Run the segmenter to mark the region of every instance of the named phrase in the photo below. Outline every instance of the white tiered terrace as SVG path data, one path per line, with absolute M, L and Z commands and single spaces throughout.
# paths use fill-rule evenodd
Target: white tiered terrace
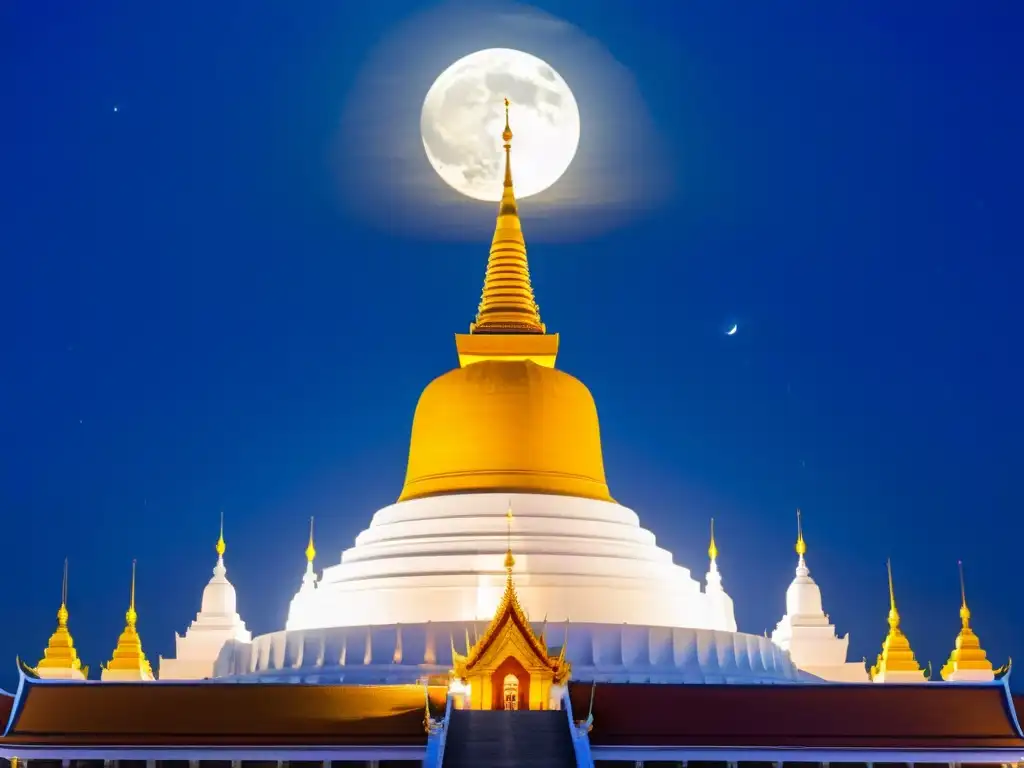
M 562 622 L 696 628 L 735 631 L 731 600 L 724 611 L 720 592 L 711 601 L 687 569 L 673 562 L 672 554 L 656 545 L 654 534 L 641 527 L 636 513 L 617 504 L 574 497 L 536 494 L 456 494 L 400 502 L 379 510 L 338 564 L 325 569 L 315 591 L 294 602 L 285 627 L 289 630 L 335 627 L 489 620 L 505 586 L 501 562 L 507 545 L 506 512 L 511 503 L 517 519 L 511 541 L 517 557 L 517 590 L 532 619 Z

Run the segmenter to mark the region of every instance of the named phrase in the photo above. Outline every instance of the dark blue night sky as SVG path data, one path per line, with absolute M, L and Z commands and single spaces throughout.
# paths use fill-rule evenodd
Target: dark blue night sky
M 611 491 L 696 575 L 705 572 L 708 518 L 715 515 L 723 575 L 742 630 L 759 634 L 779 620 L 794 566 L 795 507 L 803 508 L 810 566 L 840 633 L 851 633 L 851 658 L 875 657 L 886 630 L 885 559 L 891 556 L 903 626 L 921 661 L 941 667 L 959 629 L 957 559 L 963 559 L 975 628 L 996 665 L 1023 653 L 1024 595 L 1016 562 L 1024 506 L 1020 351 L 1022 265 L 1024 5 L 1014 2 L 749 3 L 651 0 L 541 4 L 597 41 L 633 74 L 654 123 L 670 145 L 675 192 L 669 201 L 597 237 L 532 244 L 534 287 L 549 328 L 562 334 L 561 367 L 588 383 L 599 405 Z M 34 664 L 54 626 L 64 557 L 70 558 L 70 625 L 81 654 L 96 674 L 123 626 L 132 558 L 138 558 L 140 631 L 149 657 L 173 654 L 174 633 L 186 630 L 212 568 L 219 512 L 226 512 L 229 575 L 238 589 L 241 613 L 256 634 L 278 629 L 302 576 L 308 516 L 317 516 L 319 565 L 329 564 L 400 490 L 415 399 L 428 380 L 457 364 L 452 333 L 465 330 L 476 309 L 489 240 L 387 233 L 341 205 L 331 156 L 341 114 L 362 64 L 396 24 L 426 7 L 419 3 L 36 3 L 0 3 L 0 225 L 2 348 L 0 360 L 0 505 L 6 574 L 0 594 L 0 685 L 14 684 L 16 654 Z M 481 203 L 471 208 L 485 233 L 496 209 Z M 529 200 L 520 206 L 530 246 Z M 735 317 L 739 334 L 722 334 Z

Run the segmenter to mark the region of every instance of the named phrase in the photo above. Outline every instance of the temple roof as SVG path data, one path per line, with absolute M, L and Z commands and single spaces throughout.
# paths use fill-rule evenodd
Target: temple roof
M 205 682 L 118 682 L 96 683 L 38 680 L 24 676 L 5 735 L 0 738 L 0 748 L 16 746 L 39 747 L 93 747 L 114 746 L 137 747 L 261 747 L 373 745 L 423 745 L 426 741 L 424 719 L 427 696 L 434 719 L 444 713 L 445 688 L 413 685 L 397 686 L 375 686 L 248 684 Z
M 710 747 L 901 750 L 949 750 L 1024 749 L 1024 738 L 1014 716 L 1014 704 L 1004 684 L 891 684 L 879 687 L 865 684 L 741 685 L 662 685 L 570 683 L 569 689 L 575 719 L 587 719 L 593 694 L 593 728 L 589 736 L 592 746 Z M 1024 697 L 1017 697 L 1016 706 L 1024 707 Z

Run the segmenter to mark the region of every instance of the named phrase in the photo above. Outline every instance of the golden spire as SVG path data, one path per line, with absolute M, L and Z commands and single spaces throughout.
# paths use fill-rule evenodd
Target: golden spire
M 305 550 L 305 555 L 308 563 L 312 565 L 316 555 L 316 550 L 314 544 L 314 519 L 311 515 L 310 520 L 309 537 L 308 544 Z
M 710 523 L 710 542 L 708 552 L 709 559 L 716 562 L 718 553 L 714 532 L 714 519 L 712 516 Z
M 796 512 L 797 520 L 798 538 L 795 546 L 795 550 L 801 560 L 803 559 L 806 553 L 807 549 L 802 530 L 801 510 L 798 508 Z
M 969 673 L 965 677 L 969 679 L 977 679 L 981 677 L 991 679 L 994 675 L 993 667 L 981 646 L 980 640 L 970 627 L 971 614 L 967 605 L 962 561 L 958 561 L 961 593 L 961 605 L 959 613 L 961 624 L 961 629 L 955 641 L 955 645 L 948 660 L 940 672 L 943 679 L 948 680 L 961 671 Z
M 924 674 L 914 655 L 908 639 L 900 629 L 900 617 L 896 607 L 891 566 L 891 561 L 887 559 L 887 565 L 890 606 L 888 617 L 889 632 L 883 642 L 881 651 L 874 666 L 870 670 L 871 679 L 878 677 L 883 683 L 886 675 L 893 672 L 902 673 L 910 673 L 915 676 L 920 675 L 920 679 L 924 680 Z
M 223 510 L 221 510 L 220 517 L 220 530 L 219 537 L 216 543 L 215 548 L 218 558 L 222 558 L 226 550 L 226 543 L 224 537 L 224 515 Z
M 136 611 L 135 592 L 136 570 L 136 561 L 133 559 L 129 606 L 125 615 L 126 623 L 125 628 L 119 637 L 111 659 L 106 665 L 104 673 L 130 673 L 131 679 L 153 679 L 152 668 L 143 650 L 141 639 L 137 630 L 137 623 L 138 615 Z M 122 680 L 130 675 L 117 674 Z
M 50 638 L 42 659 L 37 663 L 37 670 L 44 670 L 40 676 L 52 676 L 57 669 L 65 671 L 63 676 L 74 678 L 80 677 L 76 672 L 81 672 L 81 661 L 74 646 L 73 639 L 68 629 L 69 613 L 67 609 L 68 575 L 68 561 L 65 557 L 62 586 L 62 597 L 60 606 L 57 612 L 57 628 Z
M 891 560 L 887 559 L 887 564 L 888 582 L 890 601 L 890 608 L 888 616 L 888 623 L 891 631 L 899 631 L 900 618 L 896 606 L 891 565 Z
M 507 521 L 507 549 L 504 562 L 504 566 L 507 572 L 508 580 L 511 581 L 512 577 L 512 570 L 515 564 L 515 560 L 512 552 L 511 543 L 511 530 L 513 517 L 511 500 L 510 499 L 506 515 Z
M 545 334 L 545 328 L 540 318 L 531 283 L 523 234 L 513 187 L 510 153 L 513 134 L 509 125 L 509 100 L 505 99 L 505 127 L 502 135 L 505 153 L 505 170 L 502 195 L 488 261 L 483 290 L 475 323 L 470 326 L 470 334 Z

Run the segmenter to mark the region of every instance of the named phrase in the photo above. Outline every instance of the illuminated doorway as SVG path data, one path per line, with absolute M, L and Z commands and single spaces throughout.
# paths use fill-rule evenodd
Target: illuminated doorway
M 503 702 L 505 710 L 519 710 L 519 682 L 517 677 L 511 673 L 505 676 L 503 683 Z

